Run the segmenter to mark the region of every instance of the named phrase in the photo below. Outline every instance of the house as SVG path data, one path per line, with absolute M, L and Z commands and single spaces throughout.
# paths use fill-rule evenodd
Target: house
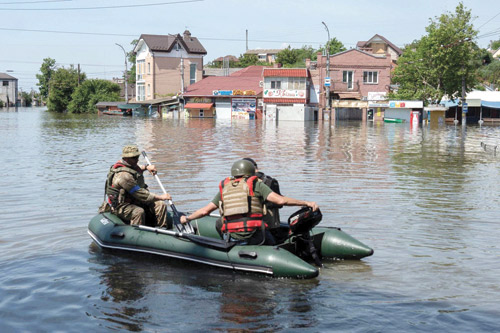
M 377 55 L 387 55 L 391 57 L 393 63 L 396 63 L 398 59 L 402 54 L 402 50 L 384 37 L 380 35 L 376 34 L 371 38 L 367 41 L 359 41 L 356 46 L 357 49 L 365 52 L 370 53 Z
M 265 68 L 263 73 L 264 83 L 263 101 L 265 114 L 266 119 L 279 121 L 288 120 L 305 121 L 318 120 L 318 110 L 317 105 L 310 105 L 311 90 L 314 90 L 309 70 L 305 68 Z
M 203 75 L 203 58 L 207 53 L 205 49 L 197 38 L 191 36 L 190 32 L 187 30 L 181 35 L 156 35 L 142 34 L 134 50 L 136 54 L 136 101 L 145 101 L 167 96 L 172 96 L 184 92 L 186 87 L 202 79 Z
M 282 51 L 284 49 L 256 49 L 254 50 L 248 50 L 244 53 L 247 54 L 253 54 L 257 55 L 259 61 L 268 63 L 273 64 L 276 62 L 276 58 L 278 53 Z
M 7 107 L 12 106 L 16 106 L 18 98 L 18 79 L 12 76 L 5 73 L 0 73 L 0 100 L 2 105 Z
M 261 100 L 262 96 L 262 76 L 263 66 L 250 66 L 234 73 L 228 76 L 214 76 L 206 78 L 189 86 L 183 96 L 186 103 L 184 107 L 186 117 L 195 118 L 205 118 L 230 119 L 234 118 L 255 119 L 262 116 Z
M 330 56 L 330 72 L 327 76 L 326 69 L 326 57 L 318 52 L 317 69 L 319 72 L 319 80 L 321 89 L 320 94 L 320 106 L 325 109 L 327 105 L 326 95 L 328 91 L 332 110 L 331 117 L 337 119 L 366 120 L 371 103 L 374 104 L 370 114 L 375 114 L 382 119 L 383 115 L 383 108 L 387 106 L 384 98 L 389 91 L 391 80 L 391 71 L 393 67 L 392 57 L 384 53 L 377 54 L 371 53 L 358 49 L 351 49 Z M 371 96 L 376 96 L 375 100 L 370 100 Z M 330 110 L 325 110 L 329 114 Z

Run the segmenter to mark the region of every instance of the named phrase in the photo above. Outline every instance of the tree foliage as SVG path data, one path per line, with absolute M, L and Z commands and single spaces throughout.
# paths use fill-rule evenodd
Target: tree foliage
M 438 104 L 445 95 L 456 98 L 461 96 L 463 79 L 465 80 L 465 92 L 469 91 L 477 84 L 476 71 L 480 64 L 478 55 L 479 49 L 473 40 L 477 35 L 477 31 L 473 29 L 471 11 L 464 7 L 463 3 L 459 3 L 454 13 L 448 13 L 435 18 L 426 28 L 427 34 L 404 49 L 403 54 L 398 61 L 398 67 L 394 70 L 393 82 L 399 84 L 399 88 L 396 94 L 391 94 L 391 98 L 404 99 L 416 99 Z
M 133 50 L 127 53 L 128 61 L 131 65 L 130 70 L 128 70 L 128 83 L 133 84 L 137 83 L 136 82 L 136 55 L 134 51 Z M 137 46 L 138 41 L 139 40 L 135 39 L 130 43 L 135 48 L 136 44 Z
M 118 84 L 106 80 L 98 79 L 91 79 L 85 81 L 75 89 L 71 96 L 71 101 L 68 105 L 68 111 L 72 113 L 97 113 L 96 103 L 100 101 L 116 101 L 120 100 L 120 93 L 121 89 Z
M 55 63 L 56 65 L 56 60 L 49 58 L 45 58 L 40 68 L 41 74 L 36 74 L 36 77 L 38 80 L 37 86 L 39 87 L 39 91 L 42 97 L 43 98 L 47 98 L 49 94 L 49 83 L 54 72 L 55 72 L 56 68 Z
M 493 50 L 495 50 L 495 51 L 499 49 L 500 47 L 500 40 L 495 40 L 497 41 L 492 41 L 491 44 L 490 48 Z
M 246 67 L 259 64 L 259 60 L 256 54 L 244 54 L 239 56 L 239 67 Z
M 500 87 L 500 60 L 496 59 L 492 59 L 490 63 L 483 66 L 478 70 L 478 75 L 482 83 L 483 83 L 489 86 L 493 86 L 494 89 Z
M 60 112 L 65 112 L 68 106 L 71 101 L 71 97 L 75 89 L 77 88 L 79 79 L 81 81 L 85 80 L 85 74 L 83 73 L 79 75 L 77 70 L 72 65 L 68 68 L 59 68 L 53 73 L 49 82 L 49 92 L 47 106 L 49 111 Z
M 30 93 L 23 91 L 21 91 L 20 94 L 21 99 L 24 101 L 24 105 L 27 106 L 31 106 L 32 104 L 32 97 Z
M 326 48 L 328 48 L 329 52 L 330 56 L 331 55 L 342 52 L 347 50 L 343 43 L 338 40 L 334 37 L 328 41 L 326 47 L 322 47 L 319 49 L 317 50 L 323 53 Z

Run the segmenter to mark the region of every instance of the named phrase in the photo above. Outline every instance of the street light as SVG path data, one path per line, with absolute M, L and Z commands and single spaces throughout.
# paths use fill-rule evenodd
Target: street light
M 328 35 L 328 40 L 326 44 L 327 63 L 326 66 L 326 73 L 327 77 L 330 77 L 330 66 L 329 49 L 329 45 L 330 37 L 329 30 L 325 22 L 322 21 L 323 26 L 324 25 Z M 325 86 L 327 88 L 326 93 L 326 106 L 329 111 L 330 108 L 330 86 L 327 87 Z
M 125 70 L 124 74 L 125 88 L 125 95 L 126 103 L 128 103 L 128 75 L 127 58 L 127 54 L 125 50 L 121 44 L 115 43 L 118 46 L 123 50 L 125 57 Z

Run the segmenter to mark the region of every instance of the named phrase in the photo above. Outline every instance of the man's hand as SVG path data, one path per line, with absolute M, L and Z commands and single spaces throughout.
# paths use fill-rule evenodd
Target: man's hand
M 180 217 L 180 220 L 181 224 L 184 224 L 189 222 L 189 219 L 188 221 L 187 216 L 183 215 Z
M 319 209 L 319 206 L 314 202 L 307 202 L 307 206 L 311 208 L 312 208 L 313 211 L 315 211 Z
M 171 200 L 172 198 L 170 194 L 168 193 L 164 193 L 166 194 L 157 195 L 158 200 L 166 201 L 167 200 Z
M 146 165 L 145 168 L 145 170 L 149 171 L 152 175 L 156 175 L 157 174 L 157 170 L 155 166 L 156 165 Z

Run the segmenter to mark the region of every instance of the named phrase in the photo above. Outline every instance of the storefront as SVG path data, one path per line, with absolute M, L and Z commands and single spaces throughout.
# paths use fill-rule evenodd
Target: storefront
M 389 101 L 389 107 L 385 110 L 384 117 L 384 122 L 407 122 L 411 123 L 420 122 L 428 117 L 424 115 L 423 108 L 423 101 Z

